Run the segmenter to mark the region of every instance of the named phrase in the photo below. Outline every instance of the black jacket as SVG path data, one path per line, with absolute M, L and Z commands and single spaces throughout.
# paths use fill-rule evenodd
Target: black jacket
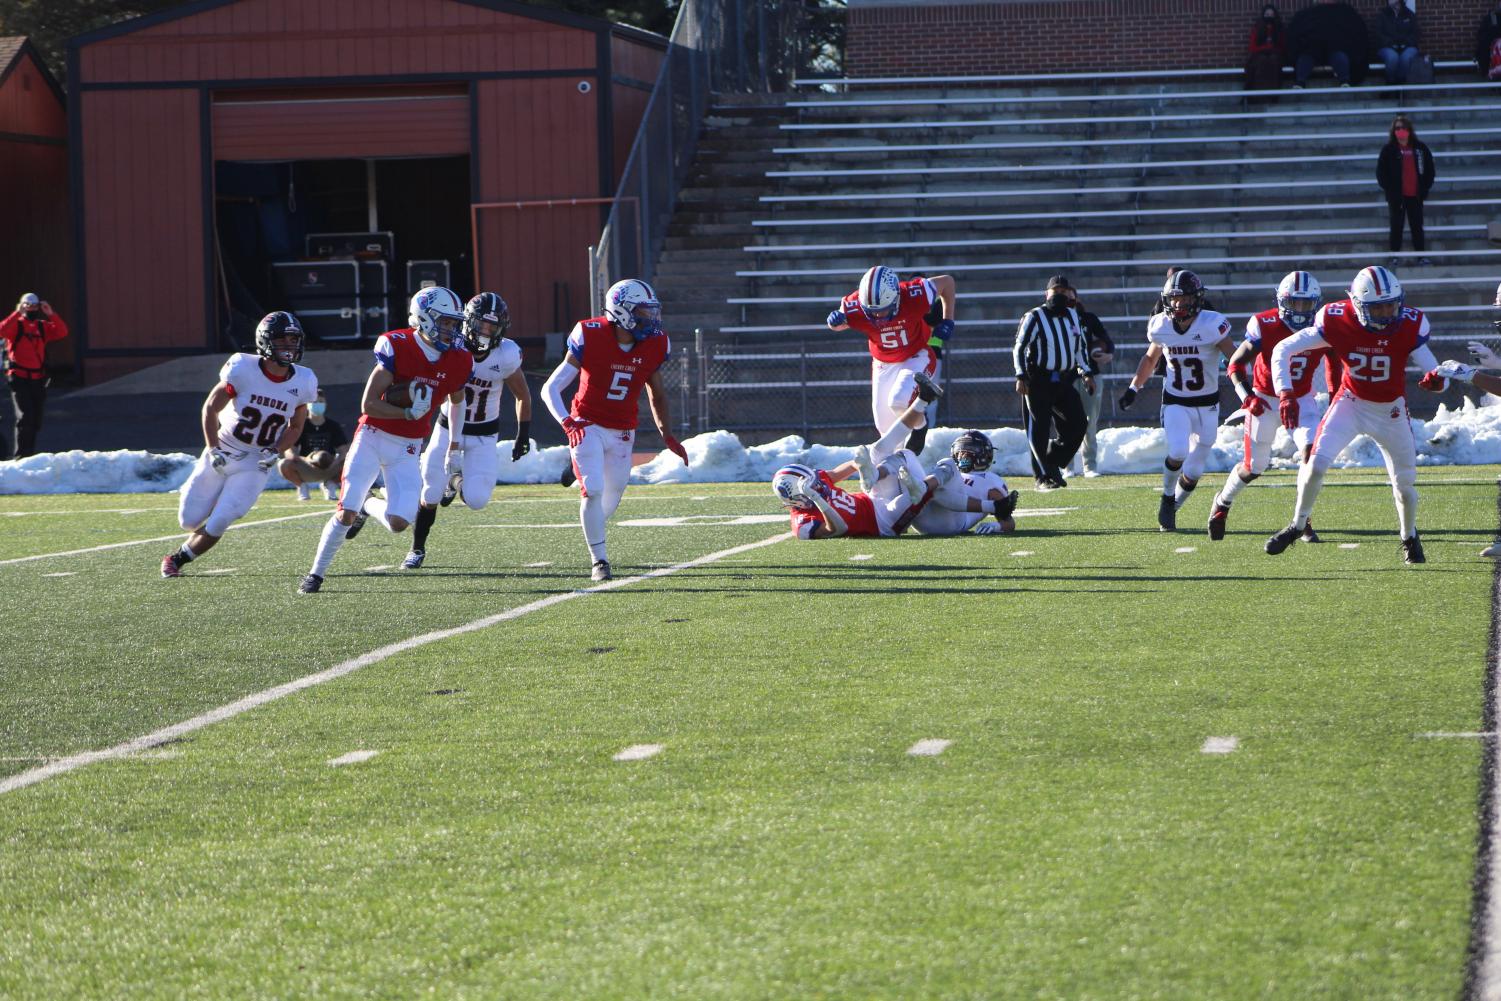
M 1370 57 L 1366 24 L 1356 10 L 1347 3 L 1314 4 L 1298 12 L 1289 23 L 1287 59 L 1293 64 L 1305 52 L 1313 57 L 1317 64 L 1327 64 L 1328 52 L 1343 51 L 1350 57 L 1352 84 L 1361 84 L 1367 72 Z
M 1376 170 L 1376 178 L 1389 202 L 1401 201 L 1402 196 L 1401 156 L 1399 147 L 1395 140 L 1389 140 L 1380 153 Z M 1436 174 L 1431 150 L 1421 140 L 1414 138 L 1409 141 L 1416 152 L 1419 200 L 1426 199 L 1434 183 Z
M 1375 28 L 1378 48 L 1390 48 L 1417 47 L 1420 38 L 1419 25 L 1416 14 L 1404 3 L 1399 12 L 1394 12 L 1390 5 L 1384 6 L 1376 17 Z

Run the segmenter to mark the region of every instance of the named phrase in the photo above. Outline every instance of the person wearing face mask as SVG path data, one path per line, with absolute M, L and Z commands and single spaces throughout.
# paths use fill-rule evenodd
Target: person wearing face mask
M 1050 490 L 1067 486 L 1062 472 L 1072 460 L 1084 438 L 1088 420 L 1075 382 L 1082 376 L 1086 390 L 1094 393 L 1097 368 L 1091 356 L 1077 309 L 1073 306 L 1072 283 L 1064 275 L 1056 275 L 1047 282 L 1044 303 L 1028 312 L 1020 319 L 1013 351 L 1016 392 L 1023 397 L 1025 426 L 1037 490 Z
M 338 487 L 349 442 L 348 435 L 340 423 L 326 416 L 327 401 L 321 388 L 315 400 L 308 406 L 308 417 L 294 446 L 286 451 L 278 465 L 279 474 L 297 487 L 298 499 L 304 501 L 311 499 L 312 485 L 319 484 L 326 500 L 338 500 Z
M 32 292 L 21 296 L 14 312 L 0 321 L 0 342 L 4 343 L 9 357 L 8 380 L 13 397 L 16 422 L 14 456 L 18 459 L 34 454 L 36 438 L 41 426 L 47 387 L 50 381 L 46 369 L 46 346 L 69 335 L 67 326 L 48 303 Z
M 1374 34 L 1377 40 L 1377 55 L 1384 64 L 1386 84 L 1393 85 L 1407 82 L 1413 65 L 1421 56 L 1418 48 L 1419 34 L 1419 24 L 1416 14 L 1403 0 L 1390 0 L 1377 15 Z
M 1394 256 L 1401 250 L 1404 215 L 1411 230 L 1413 247 L 1420 255 L 1425 249 L 1423 205 L 1435 181 L 1435 167 L 1431 151 L 1417 136 L 1407 116 L 1399 115 L 1393 120 L 1388 142 L 1379 153 L 1376 176 L 1388 202 L 1390 227 L 1389 250 Z M 1420 257 L 1416 263 L 1425 265 L 1432 263 L 1427 257 Z
M 1474 56 L 1481 78 L 1491 80 L 1501 80 L 1501 0 L 1497 0 L 1495 8 L 1482 19 L 1477 30 Z
M 1279 88 L 1281 83 L 1281 72 L 1286 46 L 1286 34 L 1283 23 L 1275 5 L 1267 4 L 1263 7 L 1261 16 L 1252 27 L 1249 45 L 1249 54 L 1245 67 L 1245 86 L 1247 90 L 1274 90 Z

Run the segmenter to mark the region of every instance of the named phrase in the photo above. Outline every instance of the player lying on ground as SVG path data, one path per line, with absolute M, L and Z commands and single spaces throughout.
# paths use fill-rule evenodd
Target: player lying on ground
M 179 523 L 192 534 L 177 550 L 163 558 L 160 571 L 164 578 L 181 577 L 183 566 L 213 548 L 229 527 L 253 507 L 282 451 L 291 447 L 300 436 L 309 404 L 318 394 L 317 378 L 311 369 L 294 365 L 302 357 L 304 338 L 302 327 L 290 313 L 276 311 L 263 318 L 256 330 L 257 354 L 235 353 L 227 360 L 202 409 L 202 429 L 207 446 L 180 492 Z
M 926 480 L 926 498 L 913 522 L 913 527 L 921 534 L 939 536 L 961 535 L 973 529 L 976 534 L 985 535 L 1015 532 L 1013 516 L 1019 497 L 998 474 L 990 470 L 994 457 L 994 445 L 983 432 L 971 430 L 957 437 L 951 445 L 950 457 L 939 461 Z M 984 521 L 992 514 L 996 521 Z

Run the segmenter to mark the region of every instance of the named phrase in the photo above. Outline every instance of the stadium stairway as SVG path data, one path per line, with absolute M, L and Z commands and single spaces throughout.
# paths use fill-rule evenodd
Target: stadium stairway
M 1433 320 L 1439 357 L 1456 355 L 1467 337 L 1491 333 L 1489 308 L 1501 273 L 1501 247 L 1487 241 L 1487 224 L 1501 215 L 1501 89 L 1454 68 L 1429 87 L 1337 89 L 1323 82 L 1307 90 L 1248 96 L 1233 74 L 1114 82 L 1043 76 L 1018 85 L 828 87 L 715 105 L 656 274 L 676 331 L 702 327 L 713 333 L 705 365 L 706 426 L 775 427 L 758 413 L 779 393 L 810 430 L 862 420 L 867 389 L 861 341 L 825 331 L 822 318 L 871 263 L 887 263 L 903 273 L 954 274 L 961 298 L 960 329 L 946 366 L 953 420 L 1016 420 L 1018 403 L 1009 392 L 1009 347 L 1018 316 L 1037 302 L 1048 275 L 1066 272 L 1121 346 L 1112 375 L 1127 378 L 1142 348 L 1142 326 L 1169 264 L 1185 264 L 1202 274 L 1216 306 L 1242 326 L 1248 313 L 1267 308 L 1279 277 L 1298 266 L 1314 271 L 1332 297 L 1367 263 L 1391 265 Z M 1376 156 L 1396 112 L 1407 112 L 1435 156 L 1439 178 L 1427 204 L 1428 249 L 1394 257 L 1386 251 L 1387 213 L 1373 174 Z

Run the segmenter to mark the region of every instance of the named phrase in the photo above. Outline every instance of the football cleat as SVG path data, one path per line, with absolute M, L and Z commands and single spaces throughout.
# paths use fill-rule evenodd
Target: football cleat
M 443 507 L 450 506 L 462 489 L 462 473 L 454 473 L 447 481 L 439 503 Z
M 1305 523 L 1301 537 L 1301 541 L 1312 544 L 1317 544 L 1323 541 L 1318 535 L 1311 524 L 1311 519 Z
M 1068 486 L 1067 480 L 1060 474 L 1048 478 L 1048 481 L 1054 489 L 1060 489 Z
M 1479 556 L 1490 558 L 1501 558 L 1501 540 L 1497 541 L 1480 552 Z
M 1292 524 L 1270 537 L 1265 544 L 1264 548 L 1266 553 L 1270 555 L 1279 555 L 1300 538 L 1303 530 L 1293 525 Z
M 1213 505 L 1208 524 L 1208 537 L 1214 541 L 1219 541 L 1224 539 L 1226 532 L 1229 507 L 1221 504 L 1217 499 Z
M 1019 502 L 1019 493 L 1013 490 L 1008 493 L 1005 497 L 995 502 L 995 517 L 999 520 L 1011 518 Z
M 1039 492 L 1047 492 L 1058 488 L 1056 483 L 1044 477 L 1036 477 L 1034 489 Z
M 1165 532 L 1176 532 L 1176 514 L 1177 510 L 1174 495 L 1162 495 L 1160 500 L 1158 518 L 1159 530 Z
M 593 563 L 591 574 L 591 580 L 597 582 L 603 582 L 613 580 L 610 564 L 605 560 L 598 560 Z
M 177 553 L 175 552 L 163 558 L 161 565 L 161 576 L 164 578 L 178 578 L 182 576 L 181 565 Z
M 362 511 L 357 516 L 355 520 L 349 527 L 346 536 L 346 540 L 352 540 L 358 535 L 368 519 L 368 515 Z
M 319 592 L 324 579 L 322 576 L 310 573 L 304 577 L 299 586 L 298 591 L 303 594 L 313 594 Z
M 906 492 L 912 504 L 920 504 L 926 495 L 927 490 L 925 480 L 918 478 L 907 466 L 905 462 L 898 466 L 896 474 L 899 482 Z
M 1425 563 L 1426 559 L 1422 545 L 1416 532 L 1412 537 L 1402 540 L 1401 545 L 1404 563 L 1411 565 Z
M 878 472 L 872 460 L 869 446 L 861 445 L 856 448 L 854 458 L 861 491 L 868 494 L 875 486 L 878 480 Z
M 926 402 L 931 403 L 944 395 L 944 391 L 925 373 L 916 372 L 914 377 L 918 398 Z
M 401 565 L 401 569 L 418 569 L 422 567 L 425 557 L 425 550 L 415 549 L 408 553 Z
M 339 497 L 339 490 L 332 481 L 325 481 L 322 485 L 322 490 L 325 500 L 337 501 Z

